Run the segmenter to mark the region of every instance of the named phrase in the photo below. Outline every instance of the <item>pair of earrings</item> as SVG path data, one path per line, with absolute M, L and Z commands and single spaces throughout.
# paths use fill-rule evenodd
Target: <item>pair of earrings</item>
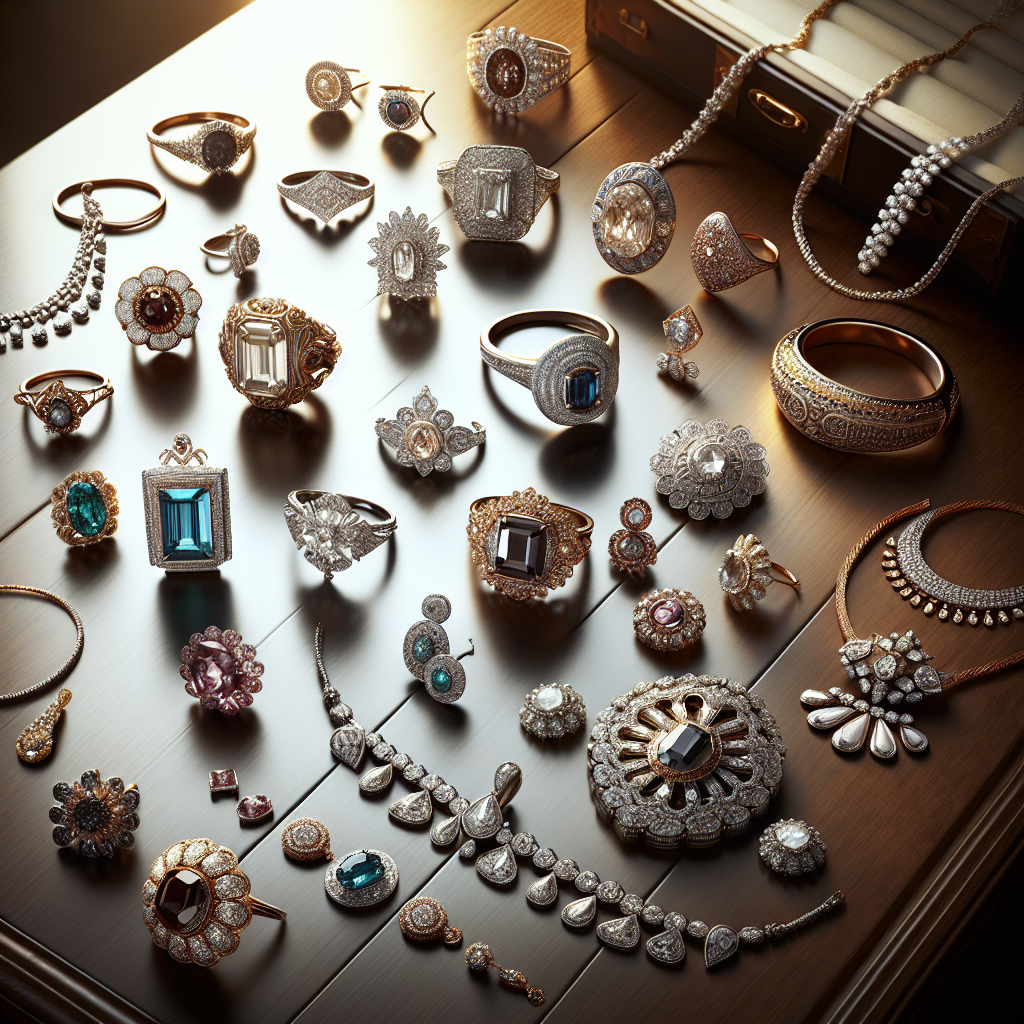
M 421 610 L 425 618 L 409 628 L 403 643 L 403 654 L 406 666 L 412 675 L 422 681 L 428 694 L 436 701 L 447 704 L 457 701 L 463 694 L 466 681 L 465 672 L 458 659 L 450 654 L 450 646 L 447 634 L 440 624 L 447 620 L 451 613 L 451 604 L 448 598 L 440 594 L 430 594 L 423 600 Z M 467 654 L 473 653 L 472 648 Z

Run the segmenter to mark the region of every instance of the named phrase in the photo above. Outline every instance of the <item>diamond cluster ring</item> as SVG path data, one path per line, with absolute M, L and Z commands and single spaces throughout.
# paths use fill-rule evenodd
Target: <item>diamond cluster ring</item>
M 245 224 L 236 224 L 233 228 L 206 240 L 200 247 L 201 251 L 208 256 L 228 259 L 235 278 L 241 278 L 246 269 L 257 261 L 260 251 L 260 243 L 256 235 L 249 232 Z

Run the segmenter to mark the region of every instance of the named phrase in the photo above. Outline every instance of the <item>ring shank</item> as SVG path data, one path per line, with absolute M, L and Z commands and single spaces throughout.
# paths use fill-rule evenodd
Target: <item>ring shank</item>
M 19 390 L 26 393 L 31 393 L 31 389 L 42 383 L 54 380 L 63 380 L 70 377 L 79 377 L 96 380 L 100 386 L 109 385 L 109 379 L 94 371 L 88 370 L 51 370 L 37 374 L 25 380 Z M 98 388 L 82 389 L 83 394 Z M 75 391 L 79 389 L 68 388 L 69 391 Z
M 255 915 L 283 921 L 287 916 L 285 911 L 258 899 L 250 895 L 246 899 L 251 912 Z
M 370 512 L 385 521 L 393 519 L 392 513 L 376 503 L 365 499 L 344 494 L 339 494 L 352 508 Z M 295 507 L 306 511 L 308 506 L 317 498 L 332 493 L 321 490 L 301 489 L 290 493 L 288 497 L 289 502 Z
M 744 243 L 745 247 L 752 258 L 768 265 L 773 265 L 777 263 L 779 258 L 779 251 L 777 246 L 768 239 L 755 233 L 737 232 L 738 237 L 742 240 L 745 239 L 755 242 L 769 254 L 768 257 L 762 256 L 754 252 L 748 244 Z
M 243 129 L 251 128 L 252 122 L 243 116 L 225 112 L 213 111 L 206 112 L 193 112 L 167 117 L 155 123 L 150 130 L 150 134 L 158 136 L 164 131 L 170 128 L 190 124 L 200 124 L 216 120 L 225 121 Z
M 770 562 L 770 568 L 781 575 L 771 577 L 773 581 L 782 584 L 796 588 L 800 587 L 800 582 L 791 572 L 775 562 Z
M 522 367 L 535 365 L 539 357 L 528 357 L 499 352 L 494 339 L 520 326 L 565 326 L 593 336 L 607 343 L 613 351 L 617 349 L 618 337 L 616 330 L 610 323 L 590 314 L 574 310 L 526 310 L 507 315 L 492 322 L 480 334 L 480 349 L 489 356 L 488 363 L 494 367 L 495 361 Z

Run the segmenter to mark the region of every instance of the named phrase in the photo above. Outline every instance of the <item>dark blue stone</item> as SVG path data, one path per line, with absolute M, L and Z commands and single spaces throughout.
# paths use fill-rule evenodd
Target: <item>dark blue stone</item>
M 336 878 L 343 888 L 349 890 L 361 890 L 375 883 L 383 878 L 385 874 L 385 868 L 381 857 L 374 853 L 363 851 L 346 857 L 340 864 L 336 870 Z
M 76 482 L 69 487 L 66 497 L 66 506 L 70 524 L 79 535 L 86 537 L 95 536 L 101 532 L 107 522 L 107 509 L 100 491 L 92 483 Z
M 203 488 L 174 488 L 159 490 L 160 517 L 164 557 L 172 561 L 204 560 L 213 558 L 211 507 L 209 490 Z
M 592 408 L 598 399 L 600 392 L 600 372 L 591 368 L 581 368 L 565 376 L 564 393 L 564 399 L 567 409 L 578 411 L 586 411 Z

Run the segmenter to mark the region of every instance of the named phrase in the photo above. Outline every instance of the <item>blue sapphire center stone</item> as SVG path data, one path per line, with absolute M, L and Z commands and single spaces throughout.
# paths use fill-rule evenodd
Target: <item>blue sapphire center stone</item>
M 600 372 L 596 369 L 588 367 L 582 367 L 566 375 L 564 379 L 564 401 L 567 409 L 575 411 L 588 411 L 598 402 L 600 395 Z
M 355 891 L 365 889 L 384 878 L 385 872 L 385 866 L 380 856 L 372 852 L 362 851 L 345 857 L 336 870 L 336 877 L 342 888 Z

